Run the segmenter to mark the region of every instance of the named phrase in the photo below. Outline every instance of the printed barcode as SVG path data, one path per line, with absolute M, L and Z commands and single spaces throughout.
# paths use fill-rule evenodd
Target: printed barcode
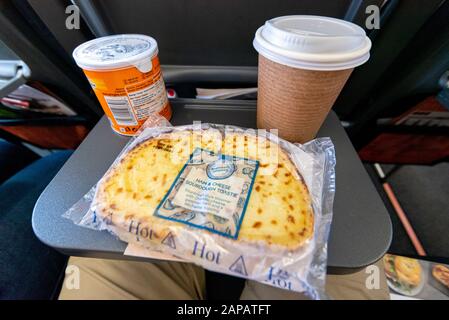
M 104 96 L 105 99 L 112 113 L 114 118 L 119 125 L 136 125 L 137 123 L 132 112 L 131 112 L 127 97 Z

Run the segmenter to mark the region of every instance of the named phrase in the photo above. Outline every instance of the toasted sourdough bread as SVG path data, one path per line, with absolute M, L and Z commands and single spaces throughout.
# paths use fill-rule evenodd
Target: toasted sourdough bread
M 257 136 L 233 132 L 222 136 L 219 130 L 211 129 L 177 131 L 146 140 L 137 145 L 124 156 L 119 162 L 101 181 L 97 187 L 96 200 L 96 214 L 116 229 L 127 232 L 131 223 L 151 228 L 154 239 L 162 239 L 175 227 L 191 228 L 192 232 L 203 233 L 208 231 L 188 226 L 179 222 L 166 220 L 153 215 L 157 207 L 169 189 L 192 152 L 197 147 L 228 155 L 232 155 L 252 159 L 259 161 L 259 167 L 238 236 L 237 241 L 275 245 L 291 250 L 301 247 L 313 234 L 314 217 L 309 193 L 305 183 L 286 153 L 274 142 Z

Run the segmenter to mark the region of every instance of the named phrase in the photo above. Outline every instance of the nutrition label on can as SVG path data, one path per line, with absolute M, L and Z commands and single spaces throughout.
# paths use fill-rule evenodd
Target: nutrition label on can
M 136 125 L 137 123 L 135 119 L 134 115 L 130 108 L 128 98 L 125 96 L 106 96 L 105 94 L 104 98 L 109 107 L 110 110 L 114 118 L 119 125 Z
M 167 103 L 167 97 L 165 91 L 164 83 L 162 79 L 159 79 L 153 84 L 143 89 L 137 91 L 129 92 L 127 94 L 135 115 L 138 120 L 146 119 L 150 114 L 160 111 Z

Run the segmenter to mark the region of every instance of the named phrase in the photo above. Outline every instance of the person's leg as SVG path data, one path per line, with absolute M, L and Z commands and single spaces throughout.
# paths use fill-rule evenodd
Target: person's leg
M 328 275 L 326 283 L 326 291 L 331 299 L 340 300 L 389 300 L 390 296 L 383 265 L 382 259 L 372 265 L 376 268 L 375 274 L 370 269 L 363 268 L 362 270 L 352 273 L 340 275 Z M 371 279 L 378 276 L 379 281 L 376 283 L 371 283 Z M 373 282 L 377 282 L 376 278 Z
M 326 282 L 326 293 L 330 299 L 339 300 L 389 300 L 389 292 L 381 260 L 373 264 L 377 267 L 379 278 L 379 288 L 368 288 L 366 284 L 368 278 L 372 275 L 366 272 L 365 268 L 356 272 L 340 275 L 327 275 Z M 247 281 L 241 296 L 241 300 L 266 299 L 293 300 L 304 299 L 308 299 L 302 294 L 277 288 L 252 281 Z
M 66 276 L 58 299 L 68 300 L 75 299 L 205 299 L 205 279 L 204 270 L 191 264 L 174 262 L 160 262 L 156 263 L 129 261 L 71 257 L 69 261 Z M 73 277 L 75 276 L 79 269 L 79 289 L 76 282 Z

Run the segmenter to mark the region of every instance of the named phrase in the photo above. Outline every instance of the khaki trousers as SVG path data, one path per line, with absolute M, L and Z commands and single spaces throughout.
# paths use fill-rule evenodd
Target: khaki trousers
M 67 266 L 66 275 L 60 294 L 59 299 L 146 299 L 205 299 L 205 274 L 203 269 L 192 264 L 173 262 L 160 262 L 156 263 L 71 257 Z M 326 291 L 331 299 L 390 299 L 386 280 L 381 262 L 375 263 L 379 269 L 380 282 L 377 288 L 368 289 L 366 285 L 367 279 L 370 275 L 364 269 L 353 273 L 341 275 L 328 275 L 326 281 Z M 253 281 L 246 281 L 245 287 L 240 298 L 246 300 L 253 299 L 305 299 L 304 295 L 269 286 Z

